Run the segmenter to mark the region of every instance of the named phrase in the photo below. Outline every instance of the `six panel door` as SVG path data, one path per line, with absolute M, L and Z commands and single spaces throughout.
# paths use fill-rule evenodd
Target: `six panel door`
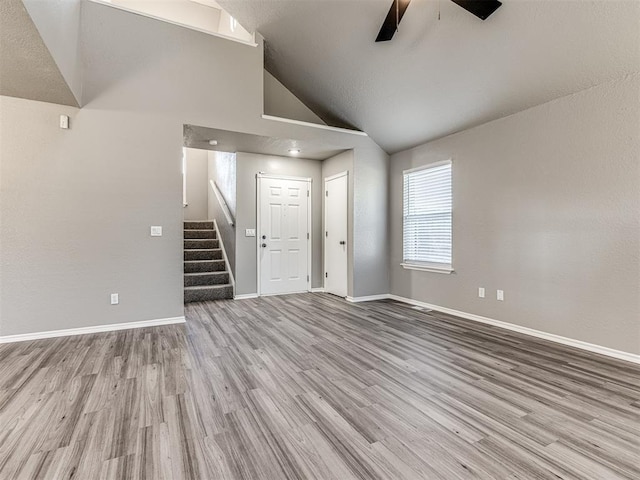
M 260 295 L 303 292 L 309 290 L 309 267 L 308 262 L 309 244 L 309 216 L 308 209 L 309 203 L 310 182 L 303 180 L 296 180 L 259 177 L 260 187 L 260 212 L 258 236 L 260 272 Z

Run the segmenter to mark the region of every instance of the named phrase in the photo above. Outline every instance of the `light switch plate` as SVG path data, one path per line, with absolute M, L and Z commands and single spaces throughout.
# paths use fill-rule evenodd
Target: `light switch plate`
M 497 290 L 497 300 L 500 301 L 504 301 L 504 291 L 502 290 Z
M 111 305 L 115 305 L 119 304 L 119 294 L 117 293 L 112 293 L 111 296 Z
M 63 129 L 68 129 L 69 127 L 69 116 L 65 115 L 60 115 L 60 128 Z
M 255 237 L 256 235 L 256 230 L 254 229 L 246 229 L 245 232 L 245 236 L 248 237 Z
M 485 298 L 485 288 L 483 287 L 479 287 L 478 290 L 478 294 L 479 298 Z
M 154 237 L 158 237 L 162 236 L 162 226 L 151 226 L 150 231 L 150 235 Z

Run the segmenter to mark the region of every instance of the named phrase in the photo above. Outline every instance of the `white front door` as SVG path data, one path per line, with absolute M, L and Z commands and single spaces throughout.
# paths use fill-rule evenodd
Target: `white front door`
M 258 175 L 258 238 L 259 294 L 263 295 L 301 292 L 310 290 L 310 236 L 309 211 L 311 182 L 307 179 L 278 178 Z
M 347 171 L 343 174 L 325 179 L 325 291 L 345 298 L 348 293 L 348 275 L 347 271 L 348 265 L 347 223 L 348 199 L 348 176 Z

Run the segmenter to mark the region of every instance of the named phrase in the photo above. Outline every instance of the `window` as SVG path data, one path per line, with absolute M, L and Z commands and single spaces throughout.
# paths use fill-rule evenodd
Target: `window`
M 403 267 L 407 268 L 448 273 L 452 273 L 452 162 L 448 160 L 404 172 L 403 205 Z

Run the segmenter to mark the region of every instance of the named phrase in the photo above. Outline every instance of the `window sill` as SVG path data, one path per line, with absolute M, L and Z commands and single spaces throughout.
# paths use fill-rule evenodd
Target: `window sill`
M 423 265 L 405 263 L 401 263 L 401 266 L 405 269 L 423 271 L 431 272 L 433 273 L 450 274 L 454 272 L 454 269 L 450 266 Z

